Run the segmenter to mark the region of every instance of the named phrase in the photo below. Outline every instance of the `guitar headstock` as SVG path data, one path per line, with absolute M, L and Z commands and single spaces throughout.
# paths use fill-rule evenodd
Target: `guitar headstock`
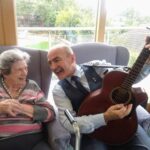
M 145 46 L 144 47 L 150 50 L 150 36 L 147 36 L 145 40 Z
M 145 45 L 150 44 L 150 36 L 147 36 L 145 40 Z M 150 64 L 150 57 L 146 60 L 146 64 Z M 150 50 L 150 49 L 149 48 L 149 50 Z
M 147 36 L 145 40 L 145 44 L 148 45 L 146 44 L 150 44 L 150 36 Z

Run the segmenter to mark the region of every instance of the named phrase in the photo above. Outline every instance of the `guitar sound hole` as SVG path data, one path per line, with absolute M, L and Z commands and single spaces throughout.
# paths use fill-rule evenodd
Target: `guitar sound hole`
M 131 96 L 130 92 L 123 88 L 119 87 L 114 89 L 113 90 L 111 94 L 112 101 L 117 104 L 123 103 L 124 104 L 128 104 L 130 102 Z

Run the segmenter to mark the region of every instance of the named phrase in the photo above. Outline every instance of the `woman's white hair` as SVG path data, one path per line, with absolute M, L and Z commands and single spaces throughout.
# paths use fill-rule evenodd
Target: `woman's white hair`
M 25 60 L 27 64 L 30 60 L 30 56 L 29 54 L 18 49 L 9 49 L 11 50 L 7 50 L 1 53 L 0 56 L 0 70 L 1 74 L 10 74 L 11 68 L 13 63 L 14 63 L 21 60 Z

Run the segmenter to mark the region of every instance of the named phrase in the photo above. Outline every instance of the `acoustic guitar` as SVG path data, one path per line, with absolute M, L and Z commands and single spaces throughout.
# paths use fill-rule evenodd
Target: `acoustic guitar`
M 110 106 L 121 103 L 126 104 L 124 105 L 131 103 L 133 104 L 133 108 L 130 114 L 126 117 L 122 119 L 112 120 L 114 121 L 109 121 L 106 126 L 103 126 L 95 130 L 93 133 L 89 134 L 89 136 L 104 142 L 108 144 L 114 145 L 118 145 L 123 144 L 127 142 L 133 137 L 137 129 L 138 124 L 137 119 L 136 112 L 135 110 L 136 106 L 142 103 L 148 99 L 146 92 L 141 88 L 139 87 L 132 87 L 134 83 L 142 68 L 150 54 L 150 50 L 145 48 L 143 48 L 143 49 L 135 62 L 133 66 L 128 72 L 124 71 L 119 71 L 115 70 L 110 72 L 106 74 L 103 80 L 102 88 L 95 91 L 88 95 L 81 105 L 79 109 L 78 114 L 79 116 L 86 115 L 102 113 L 106 111 Z M 150 37 L 146 37 L 146 44 L 150 42 Z

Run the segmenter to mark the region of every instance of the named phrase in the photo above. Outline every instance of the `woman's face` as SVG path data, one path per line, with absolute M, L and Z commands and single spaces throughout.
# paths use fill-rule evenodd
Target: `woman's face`
M 10 83 L 20 86 L 24 86 L 26 84 L 26 80 L 28 72 L 28 66 L 26 62 L 27 61 L 21 60 L 20 61 L 16 61 L 12 66 L 11 69 L 10 74 L 6 75 L 4 75 L 5 80 L 9 82 Z

